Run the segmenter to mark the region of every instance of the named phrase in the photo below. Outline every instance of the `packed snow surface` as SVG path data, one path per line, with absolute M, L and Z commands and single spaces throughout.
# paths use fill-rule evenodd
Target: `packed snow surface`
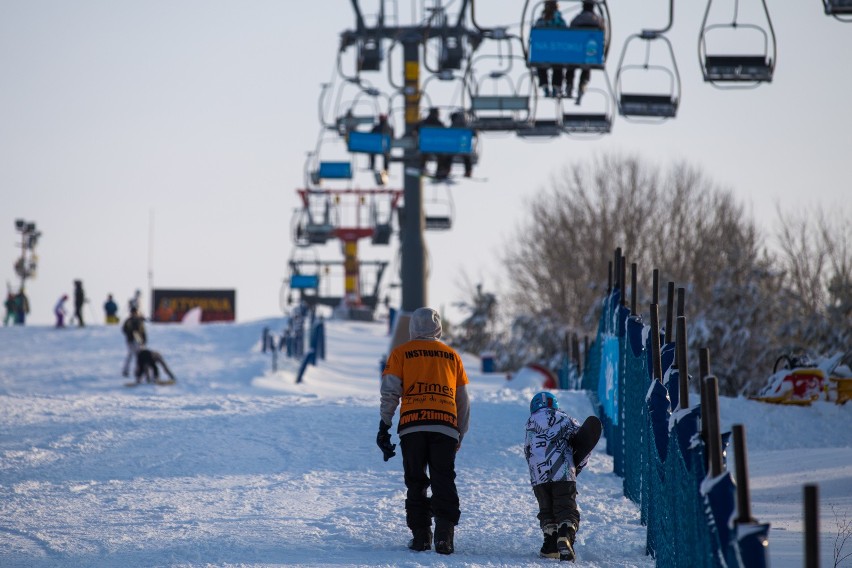
M 523 430 L 535 384 L 514 384 L 501 374 L 481 374 L 479 360 L 465 354 L 472 402 L 471 428 L 456 459 L 462 511 L 454 556 L 408 552 L 401 456 L 384 463 L 376 443 L 380 362 L 390 345 L 385 324 L 328 321 L 328 358 L 308 370 L 301 385 L 294 382 L 299 362 L 280 358 L 274 373 L 272 355 L 259 351 L 263 327 L 281 330 L 280 318 L 240 324 L 184 325 L 148 324 L 150 347 L 161 352 L 178 378 L 177 385 L 126 387 L 120 373 L 126 350 L 118 327 L 54 328 L 45 326 L 0 328 L 0 564 L 4 567 L 105 566 L 508 566 L 553 565 L 556 561 L 537 558 L 541 537 L 522 450 Z M 822 565 L 832 566 L 839 519 L 852 517 L 852 407 L 820 402 L 808 408 L 771 406 L 743 399 L 721 399 L 723 428 L 737 422 L 746 425 L 753 516 L 771 524 L 770 554 L 773 567 L 803 566 L 802 485 L 819 483 Z M 645 553 L 645 529 L 639 522 L 639 508 L 623 496 L 621 479 L 614 475 L 602 440 L 578 482 L 582 522 L 577 541 L 578 565 L 592 567 L 654 566 Z M 557 392 L 561 408 L 580 419 L 594 412 L 585 392 Z

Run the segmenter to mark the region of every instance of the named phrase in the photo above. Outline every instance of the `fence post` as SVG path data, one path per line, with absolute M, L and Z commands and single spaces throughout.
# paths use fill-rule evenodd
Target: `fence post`
M 621 260 L 620 266 L 621 274 L 620 278 L 621 284 L 621 305 L 626 307 L 628 305 L 627 290 L 627 281 L 626 256 L 623 256 Z
M 621 273 L 622 251 L 621 247 L 615 248 L 613 265 L 614 273 L 614 288 L 622 288 L 620 279 Z
M 634 315 L 638 315 L 636 311 L 637 311 L 637 263 L 634 261 L 631 265 L 631 313 Z
M 710 375 L 705 379 L 708 407 L 708 429 L 709 441 L 708 446 L 710 466 L 710 473 L 712 477 L 718 477 L 722 472 L 721 448 L 720 421 L 718 401 L 718 379 L 714 376 Z
M 689 409 L 688 378 L 687 349 L 686 324 L 686 318 L 683 316 L 678 316 L 677 321 L 676 352 L 676 357 L 679 381 L 679 395 L 678 404 L 681 409 Z
M 652 272 L 652 298 L 651 303 L 659 305 L 659 269 L 654 268 Z
M 679 287 L 677 290 L 677 308 L 676 313 L 677 317 L 685 316 L 685 288 Z
M 700 397 L 701 419 L 701 428 L 700 435 L 704 444 L 705 460 L 705 468 L 709 469 L 708 439 L 707 394 L 705 380 L 710 374 L 710 368 L 709 349 L 705 347 L 699 350 L 699 377 Z
M 664 342 L 667 344 L 671 343 L 673 338 L 674 316 L 674 305 L 675 283 L 670 281 L 667 286 L 667 304 L 666 321 Z
M 572 350 L 576 367 L 578 379 L 582 374 L 582 363 L 579 342 L 579 338 L 576 334 L 572 334 Z
M 659 312 L 658 305 L 655 303 L 650 305 L 651 332 L 652 356 L 652 365 L 653 379 L 660 381 L 662 384 L 661 349 L 660 343 L 659 316 Z
M 804 518 L 805 540 L 805 568 L 819 568 L 819 528 L 818 505 L 818 485 L 809 484 L 804 486 Z
M 736 468 L 737 504 L 738 515 L 735 523 L 747 524 L 756 522 L 751 513 L 749 484 L 748 475 L 747 451 L 745 439 L 745 430 L 743 425 L 735 423 L 732 427 Z
M 610 295 L 613 289 L 613 263 L 610 259 L 608 262 L 608 276 L 607 293 L 607 297 Z

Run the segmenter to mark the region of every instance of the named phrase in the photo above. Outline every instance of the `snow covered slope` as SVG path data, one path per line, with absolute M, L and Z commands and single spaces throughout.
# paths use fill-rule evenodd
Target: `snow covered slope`
M 464 358 L 472 381 L 472 425 L 456 461 L 462 513 L 453 557 L 407 551 L 401 457 L 383 463 L 377 446 L 379 364 L 389 342 L 384 324 L 328 322 L 328 359 L 308 371 L 302 384 L 295 384 L 296 362 L 280 359 L 278 372 L 271 373 L 271 356 L 259 351 L 262 328 L 280 329 L 282 321 L 274 319 L 250 323 L 195 326 L 148 325 L 151 348 L 161 351 L 178 378 L 176 386 L 124 388 L 120 372 L 125 352 L 123 339 L 117 327 L 92 326 L 82 329 L 0 328 L 0 566 L 323 566 L 498 566 L 553 565 L 553 561 L 536 558 L 541 541 L 521 447 L 531 388 L 515 388 L 500 375 L 481 375 L 476 358 Z M 770 545 L 773 566 L 802 566 L 801 483 L 823 480 L 823 563 L 831 566 L 834 523 L 829 501 L 839 512 L 852 513 L 852 439 L 849 409 L 820 404 L 811 409 L 771 407 L 747 400 L 722 400 L 722 422 L 747 424 L 755 517 L 773 523 Z M 612 460 L 599 449 L 580 478 L 580 504 L 583 522 L 578 538 L 579 563 L 584 566 L 654 566 L 644 554 L 645 531 L 636 506 L 622 496 L 621 479 L 612 474 Z M 593 412 L 584 392 L 559 392 L 560 406 L 580 418 Z

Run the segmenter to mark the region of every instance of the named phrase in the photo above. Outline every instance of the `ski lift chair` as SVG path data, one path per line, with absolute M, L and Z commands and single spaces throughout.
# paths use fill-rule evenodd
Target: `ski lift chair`
M 616 90 L 619 112 L 622 116 L 630 118 L 668 119 L 676 116 L 680 95 L 680 79 L 673 50 L 670 41 L 664 36 L 660 34 L 643 32 L 642 34 L 634 34 L 626 40 L 619 63 L 616 79 Z M 668 89 L 666 93 L 628 92 L 624 90 L 622 80 L 625 72 L 631 73 L 635 71 L 668 77 Z M 671 68 L 661 65 L 649 64 L 651 41 L 656 39 L 661 39 L 668 49 L 672 64 Z M 623 64 L 629 45 L 634 39 L 641 39 L 646 41 L 646 54 L 644 64 Z
M 562 131 L 567 134 L 580 134 L 599 135 L 611 133 L 614 115 L 614 104 L 611 86 L 607 74 L 603 72 L 607 88 L 605 89 L 594 87 L 587 88 L 584 100 L 591 96 L 595 100 L 602 100 L 604 105 L 598 105 L 598 110 L 591 112 L 562 112 L 561 121 Z
M 841 21 L 848 22 L 852 20 L 840 18 L 837 16 L 848 16 L 852 15 L 852 0 L 823 0 L 824 7 L 826 15 L 834 16 Z
M 758 25 L 737 23 L 735 18 L 731 24 L 706 24 L 712 2 L 709 0 L 699 41 L 699 57 L 705 82 L 720 86 L 726 85 L 731 86 L 755 86 L 761 83 L 772 81 L 774 70 L 776 54 L 776 48 L 775 37 L 765 0 L 761 0 L 767 20 L 769 31 Z M 763 37 L 763 49 L 761 53 L 741 54 L 708 54 L 706 38 L 708 33 L 721 29 L 740 30 L 753 30 Z
M 469 76 L 473 76 L 473 70 L 482 66 L 493 67 L 490 71 L 481 75 L 474 81 L 470 99 L 471 128 L 482 131 L 512 131 L 529 126 L 531 111 L 531 94 L 534 89 L 530 71 L 526 68 L 526 59 L 520 55 L 511 55 L 511 40 L 508 44 L 509 54 L 488 54 L 480 55 L 472 61 Z M 515 85 L 511 75 L 515 62 L 522 62 L 523 73 Z M 501 65 L 495 68 L 490 61 L 495 60 Z M 526 89 L 521 88 L 525 77 L 528 85 Z
M 376 37 L 368 36 L 358 42 L 358 56 L 357 67 L 358 71 L 379 71 L 381 67 L 381 63 L 383 58 L 381 44 L 381 40 Z

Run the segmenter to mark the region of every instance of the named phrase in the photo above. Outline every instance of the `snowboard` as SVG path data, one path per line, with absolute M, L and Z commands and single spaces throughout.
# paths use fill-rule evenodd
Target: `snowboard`
M 602 424 L 599 418 L 595 416 L 589 416 L 583 423 L 572 439 L 571 443 L 575 470 L 588 457 L 600 439 L 602 431 Z
M 157 380 L 152 383 L 146 382 L 130 382 L 124 383 L 124 387 L 134 387 L 147 384 L 153 384 L 163 386 L 174 385 L 177 381 L 170 379 L 168 380 Z

